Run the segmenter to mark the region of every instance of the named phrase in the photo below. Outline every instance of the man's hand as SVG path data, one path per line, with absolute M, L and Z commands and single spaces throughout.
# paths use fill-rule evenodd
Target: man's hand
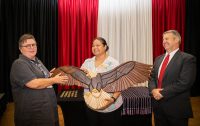
M 160 89 L 156 88 L 158 89 L 153 89 L 152 92 L 153 97 L 157 100 L 159 100 L 163 98 L 162 94 L 159 92 L 163 90 L 164 89 Z

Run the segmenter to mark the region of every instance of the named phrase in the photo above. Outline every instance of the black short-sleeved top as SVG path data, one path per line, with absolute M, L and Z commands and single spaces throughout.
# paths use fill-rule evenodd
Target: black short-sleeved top
M 39 59 L 37 58 L 33 61 L 21 54 L 20 54 L 19 58 L 13 62 L 11 69 L 10 75 L 10 79 L 12 88 L 13 97 L 15 105 L 15 125 L 18 126 L 24 126 L 28 125 L 35 126 L 54 126 L 58 124 L 57 103 L 56 96 L 53 88 L 35 89 L 28 88 L 25 84 L 34 79 L 39 78 L 45 78 L 49 77 L 49 72 Z

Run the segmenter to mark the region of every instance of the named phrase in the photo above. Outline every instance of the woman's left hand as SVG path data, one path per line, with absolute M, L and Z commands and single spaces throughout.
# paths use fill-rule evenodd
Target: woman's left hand
M 110 99 L 105 99 L 106 103 L 105 106 L 104 106 L 99 110 L 103 110 L 107 108 L 112 104 L 115 102 L 113 98 L 108 98 Z

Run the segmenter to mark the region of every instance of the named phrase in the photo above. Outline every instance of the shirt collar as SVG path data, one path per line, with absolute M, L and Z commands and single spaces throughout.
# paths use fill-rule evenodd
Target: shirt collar
M 178 47 L 177 49 L 169 53 L 170 57 L 173 57 L 175 54 L 179 49 Z M 165 57 L 169 54 L 166 52 L 165 55 Z

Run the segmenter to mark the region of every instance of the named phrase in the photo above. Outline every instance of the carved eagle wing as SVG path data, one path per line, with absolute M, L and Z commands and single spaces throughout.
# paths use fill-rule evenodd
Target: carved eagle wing
M 106 92 L 111 92 L 122 91 L 130 87 L 132 87 L 140 83 L 142 83 L 148 81 L 149 79 L 152 67 L 152 65 L 150 65 L 134 61 L 129 61 L 122 64 L 110 71 L 103 73 L 101 73 L 97 74 L 97 77 L 101 78 L 101 88 Z
M 62 74 L 66 74 L 68 77 L 68 83 L 66 84 L 71 85 L 76 85 L 81 86 L 85 88 L 89 88 L 90 82 L 91 84 L 91 80 L 87 75 L 86 77 L 86 73 L 82 71 L 82 70 L 77 67 L 71 66 L 63 66 L 59 67 L 52 72 L 53 74 L 50 76 L 53 77 L 60 73 Z
M 102 89 L 107 92 L 111 92 L 122 91 L 128 88 L 138 84 L 141 83 L 148 81 L 152 67 L 152 65 L 150 65 L 134 61 L 128 61 L 107 72 L 102 73 L 98 73 L 96 77 L 90 78 L 87 75 L 86 77 L 86 73 L 81 70 L 80 68 L 72 66 L 64 66 L 60 67 L 53 71 L 53 75 L 51 76 L 54 76 L 61 72 L 67 74 L 69 78 L 68 83 L 68 85 L 78 85 L 82 86 L 86 88 L 90 88 L 91 91 L 94 88 L 98 89 L 99 91 Z
M 78 85 L 82 86 L 86 88 L 90 88 L 90 92 L 88 92 L 84 94 L 84 98 L 87 105 L 91 108 L 95 110 L 102 109 L 104 109 L 107 104 L 107 103 L 105 99 L 111 98 L 110 94 L 106 92 L 111 92 L 122 91 L 137 84 L 142 83 L 148 80 L 150 76 L 150 74 L 152 67 L 151 65 L 141 63 L 134 61 L 130 61 L 122 64 L 112 70 L 109 71 L 104 73 L 98 73 L 96 77 L 91 78 L 87 77 L 85 72 L 78 68 L 73 66 L 66 66 L 60 67 L 53 71 L 53 75 L 51 76 L 54 76 L 60 73 L 66 74 L 69 78 L 68 83 L 68 85 Z

